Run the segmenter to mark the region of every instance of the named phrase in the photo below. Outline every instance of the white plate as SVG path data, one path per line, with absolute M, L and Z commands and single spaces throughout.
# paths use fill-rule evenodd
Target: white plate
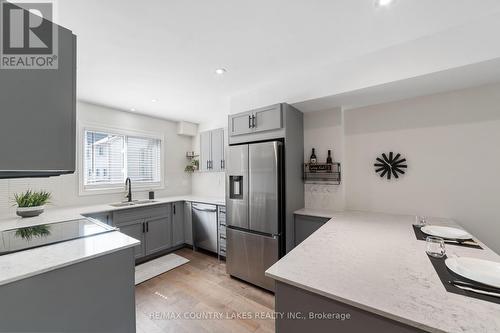
M 428 235 L 433 236 L 439 237 L 447 239 L 460 240 L 467 240 L 472 238 L 472 236 L 464 230 L 456 228 L 439 226 L 425 226 L 421 228 L 422 232 Z
M 472 258 L 466 257 L 460 257 L 456 258 L 449 258 L 445 260 L 446 266 L 453 272 L 470 280 L 494 287 L 500 288 L 500 263 L 496 262 Z

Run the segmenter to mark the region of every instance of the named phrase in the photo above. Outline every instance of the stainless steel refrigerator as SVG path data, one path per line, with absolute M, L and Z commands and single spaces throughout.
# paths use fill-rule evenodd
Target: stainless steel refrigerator
M 264 272 L 277 261 L 285 252 L 284 235 L 284 204 L 283 179 L 284 173 L 283 164 L 283 143 L 279 140 L 266 142 L 236 145 L 229 147 L 226 162 L 226 204 L 227 226 L 227 253 L 226 264 L 228 274 L 274 292 L 274 280 L 265 276 Z

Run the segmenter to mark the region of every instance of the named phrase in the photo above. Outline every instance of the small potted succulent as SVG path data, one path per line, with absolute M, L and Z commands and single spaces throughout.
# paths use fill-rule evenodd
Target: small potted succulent
M 45 204 L 49 202 L 51 195 L 49 192 L 43 191 L 35 191 L 30 190 L 19 194 L 15 194 L 15 200 L 18 207 L 16 213 L 19 216 L 24 218 L 27 217 L 33 217 L 38 216 L 43 213 Z

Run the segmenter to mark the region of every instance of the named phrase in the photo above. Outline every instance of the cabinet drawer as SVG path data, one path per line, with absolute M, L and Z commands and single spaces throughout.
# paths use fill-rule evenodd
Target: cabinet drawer
M 226 227 L 219 227 L 219 237 L 222 237 L 226 238 Z
M 113 212 L 113 224 L 117 225 L 133 221 L 144 219 L 148 219 L 169 218 L 171 206 L 169 205 L 156 205 L 152 206 L 136 208 L 131 208 Z

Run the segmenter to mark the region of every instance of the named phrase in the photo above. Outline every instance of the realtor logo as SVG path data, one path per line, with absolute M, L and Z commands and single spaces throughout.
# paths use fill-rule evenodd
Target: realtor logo
M 58 63 L 57 55 L 58 45 L 57 40 L 58 34 L 57 26 L 53 22 L 53 17 L 54 9 L 53 2 L 43 1 L 45 2 L 29 2 L 0 0 L 0 26 L 1 30 L 0 37 L 0 69 L 58 69 Z

